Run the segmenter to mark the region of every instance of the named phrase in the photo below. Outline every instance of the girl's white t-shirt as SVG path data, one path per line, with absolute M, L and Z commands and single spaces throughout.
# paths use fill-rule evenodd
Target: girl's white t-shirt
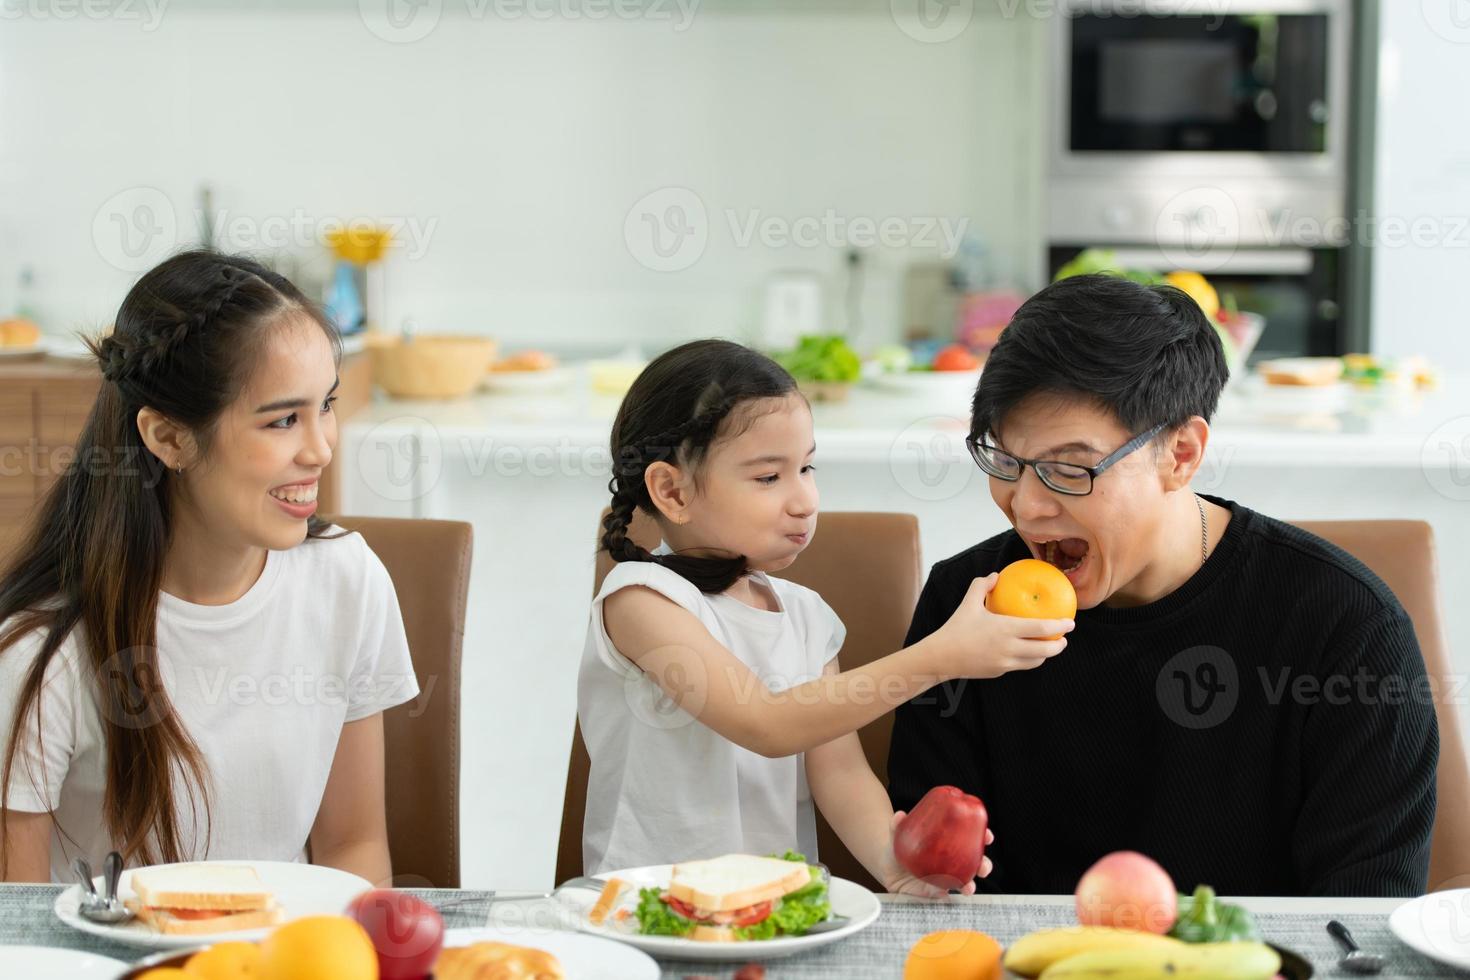
M 842 647 L 846 629 L 832 609 L 811 589 L 757 572 L 754 577 L 778 597 L 780 611 L 759 610 L 727 595 L 707 595 L 678 574 L 652 562 L 622 562 L 610 571 L 594 601 L 579 673 L 578 715 L 591 763 L 582 843 L 586 874 L 737 853 L 780 854 L 791 848 L 817 860 L 815 817 L 801 754 L 771 760 L 729 741 L 671 702 L 650 678 L 615 649 L 603 624 L 602 609 L 606 597 L 630 585 L 650 587 L 688 610 L 773 693 L 817 678 Z M 748 696 L 753 700 L 761 695 L 753 686 Z
M 186 853 L 195 859 L 302 861 L 343 726 L 416 697 L 418 690 L 398 603 L 388 572 L 358 533 L 333 539 L 310 539 L 286 551 L 269 551 L 261 576 L 240 599 L 225 605 L 203 606 L 161 592 L 157 616 L 158 675 L 183 725 L 198 746 L 209 775 L 209 815 L 193 814 L 182 777 L 175 775 L 176 807 Z M 71 881 L 70 862 L 80 854 L 96 868 L 114 846 L 103 817 L 106 764 L 103 715 L 89 663 L 74 630 L 48 664 L 37 714 L 29 714 L 9 785 L 9 809 L 27 812 L 55 812 L 50 861 L 52 881 Z M 0 739 L 8 738 L 21 686 L 33 666 L 42 641 L 40 632 L 23 637 L 0 655 Z M 111 721 L 125 725 L 147 724 L 149 716 L 122 708 Z

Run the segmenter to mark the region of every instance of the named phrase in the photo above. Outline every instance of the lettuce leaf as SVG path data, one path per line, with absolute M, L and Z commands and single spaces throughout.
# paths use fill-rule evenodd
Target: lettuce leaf
M 686 936 L 694 930 L 696 923 L 677 914 L 660 898 L 661 888 L 642 888 L 640 892 L 640 901 L 636 911 L 641 933 L 647 935 Z

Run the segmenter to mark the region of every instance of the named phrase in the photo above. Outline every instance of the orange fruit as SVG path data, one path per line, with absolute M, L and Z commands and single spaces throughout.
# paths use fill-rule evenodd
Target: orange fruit
M 137 980 L 190 980 L 190 975 L 182 969 L 175 967 L 161 967 L 151 969 L 140 975 Z
M 967 930 L 949 930 L 930 933 L 919 940 L 910 950 L 904 966 L 903 980 L 1002 980 L 1002 947 L 995 939 L 984 933 Z
M 986 608 L 1000 615 L 1048 619 L 1071 619 L 1075 617 L 1077 602 L 1075 589 L 1062 571 L 1046 561 L 1027 558 L 1012 563 L 1002 570 L 986 600 Z
M 183 967 L 184 972 L 191 977 L 207 978 L 207 980 L 250 980 L 258 975 L 261 956 L 260 948 L 251 942 L 226 942 L 214 945 L 190 957 Z
M 376 951 L 366 931 L 357 922 L 344 916 L 315 916 L 295 920 L 276 929 L 260 944 L 260 961 L 256 976 L 261 980 L 378 980 L 379 969 Z

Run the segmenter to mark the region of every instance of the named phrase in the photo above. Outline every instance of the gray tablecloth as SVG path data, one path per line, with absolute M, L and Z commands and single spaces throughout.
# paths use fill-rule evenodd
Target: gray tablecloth
M 900 976 L 907 951 L 924 934 L 941 929 L 968 928 L 986 932 L 1005 944 L 1036 928 L 1074 924 L 1074 912 L 1069 905 L 1046 905 L 1018 899 L 1002 904 L 935 903 L 885 900 L 883 914 L 872 926 L 857 935 L 823 949 L 766 963 L 770 980 L 829 980 L 890 980 Z M 1256 917 L 1267 937 L 1276 944 L 1293 949 L 1313 962 L 1318 977 L 1344 976 L 1337 967 L 1338 953 L 1324 927 L 1330 916 L 1344 921 L 1363 947 L 1387 957 L 1386 978 L 1455 978 L 1463 980 L 1470 975 L 1440 965 L 1403 946 L 1388 929 L 1386 915 L 1261 913 Z M 97 939 L 64 926 L 51 912 L 60 885 L 0 885 L 0 944 L 41 945 L 81 949 L 128 962 L 147 954 L 137 949 Z M 486 892 L 426 890 L 415 893 L 443 909 L 450 928 L 488 925 Z M 736 967 L 662 960 L 664 978 L 704 977 L 729 978 Z M 0 977 L 10 978 L 0 949 Z

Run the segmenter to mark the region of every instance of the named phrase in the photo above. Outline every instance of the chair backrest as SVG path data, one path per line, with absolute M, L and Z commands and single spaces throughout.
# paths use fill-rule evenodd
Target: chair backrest
M 460 672 L 473 530 L 468 523 L 433 520 L 343 517 L 335 522 L 361 534 L 390 574 L 400 606 L 420 693 L 419 697 L 384 713 L 386 802 L 389 842 L 395 883 L 403 887 L 458 888 L 460 883 L 459 844 L 459 754 Z
M 1434 541 L 1431 527 L 1426 522 L 1407 520 L 1367 520 L 1359 521 L 1300 521 L 1296 525 L 1342 548 L 1367 566 L 1393 591 L 1412 620 L 1428 676 L 1435 682 L 1435 709 L 1439 727 L 1440 751 L 1437 775 L 1437 812 L 1431 845 L 1429 891 L 1470 886 L 1470 771 L 1454 695 L 1458 687 L 1443 631 Z
M 847 638 L 840 656 L 843 669 L 852 669 L 900 649 L 910 623 L 922 582 L 918 522 L 912 514 L 892 513 L 823 512 L 817 533 L 801 556 L 780 576 L 817 591 L 847 626 Z M 558 882 L 582 874 L 582 835 L 590 761 L 579 728 L 574 731 L 555 877 Z M 882 890 L 818 814 L 818 845 L 822 861 L 838 876 L 860 882 L 876 890 Z M 890 713 L 860 730 L 859 735 L 869 762 L 880 779 L 886 783 L 886 763 L 893 718 Z M 629 535 L 640 545 L 652 549 L 660 541 L 656 524 L 640 512 L 634 519 Z M 613 564 L 606 552 L 598 552 L 594 595 Z

